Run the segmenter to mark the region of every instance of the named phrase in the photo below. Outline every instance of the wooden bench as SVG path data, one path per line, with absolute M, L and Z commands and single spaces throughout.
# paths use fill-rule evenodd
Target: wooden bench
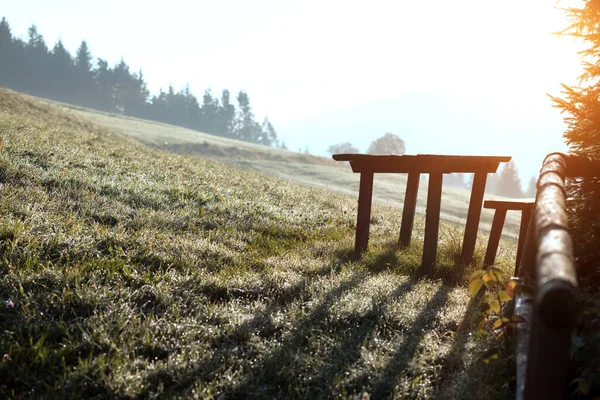
M 518 239 L 518 244 L 515 268 L 515 276 L 523 252 L 524 244 L 535 199 L 520 199 L 518 200 L 485 200 L 483 207 L 489 209 L 494 209 L 495 211 L 484 261 L 484 267 L 489 266 L 494 264 L 497 251 L 506 216 L 507 211 L 512 210 L 521 211 L 521 218 Z
M 435 155 L 428 154 L 408 155 L 375 155 L 353 154 L 333 154 L 333 160 L 350 162 L 353 172 L 360 173 L 360 185 L 358 201 L 357 224 L 355 246 L 355 251 L 357 258 L 367 249 L 368 243 L 374 173 L 408 173 L 400 233 L 399 242 L 400 247 L 409 245 L 411 239 L 420 175 L 425 174 L 429 175 L 424 244 L 422 265 L 426 271 L 432 267 L 436 260 L 437 244 L 439 229 L 443 174 L 456 173 L 473 173 L 474 175 L 463 243 L 462 257 L 467 263 L 472 260 L 479 225 L 487 174 L 496 172 L 500 162 L 509 162 L 512 157 Z

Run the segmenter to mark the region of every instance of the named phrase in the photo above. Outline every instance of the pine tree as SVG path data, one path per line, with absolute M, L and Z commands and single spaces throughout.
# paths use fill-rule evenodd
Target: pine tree
M 94 71 L 94 80 L 96 87 L 96 94 L 93 100 L 94 107 L 101 110 L 112 112 L 116 112 L 118 111 L 114 103 L 112 71 L 109 69 L 107 60 L 102 59 L 98 59 L 97 67 Z
M 225 89 L 222 93 L 221 100 L 221 106 L 218 115 L 219 115 L 216 134 L 226 137 L 234 137 L 235 119 L 236 113 L 235 106 L 231 103 L 229 90 Z
M 257 143 L 259 142 L 261 136 L 262 130 L 259 124 L 254 120 L 254 116 L 247 93 L 240 91 L 238 94 L 237 99 L 239 107 L 238 115 L 236 121 L 236 138 L 245 141 Z
M 89 49 L 86 41 L 83 40 L 77 50 L 76 55 L 75 61 L 75 65 L 82 75 L 91 77 L 92 73 L 92 60 L 93 58 Z
M 518 175 L 518 171 L 516 166 L 513 161 L 511 161 L 503 166 L 499 174 L 497 186 L 495 192 L 498 195 L 509 197 L 516 198 L 522 197 L 521 181 Z
M 580 8 L 568 8 L 567 12 L 572 22 L 562 33 L 584 40 L 585 48 L 580 53 L 582 57 L 583 72 L 579 80 L 579 85 L 570 87 L 564 85 L 563 98 L 552 97 L 556 106 L 566 114 L 567 129 L 564 136 L 571 152 L 600 160 L 600 114 L 598 103 L 600 96 L 600 86 L 598 82 L 600 75 L 600 2 L 596 0 L 584 0 Z M 569 185 L 569 194 L 576 200 L 570 202 L 570 223 L 576 255 L 581 264 L 580 271 L 585 271 L 587 266 L 593 266 L 598 279 L 600 281 L 600 177 L 572 180 Z
M 50 82 L 49 87 L 51 96 L 59 100 L 68 101 L 73 90 L 73 82 L 72 78 L 73 66 L 73 60 L 70 53 L 65 48 L 61 40 L 59 40 L 55 45 L 50 55 L 50 63 L 46 72 L 45 76 Z
M 44 78 L 48 68 L 49 58 L 48 49 L 42 35 L 38 33 L 37 27 L 33 25 L 28 29 L 27 56 L 27 65 L 26 65 L 30 78 L 27 90 L 36 94 L 47 95 L 51 92 L 49 85 L 49 80 Z
M 79 104 L 86 106 L 94 106 L 95 104 L 94 100 L 98 92 L 94 78 L 93 66 L 92 63 L 93 57 L 89 49 L 87 42 L 83 40 L 77 49 L 74 64 L 75 65 L 73 79 L 74 83 L 73 94 L 74 101 Z
M 15 78 L 15 58 L 12 34 L 10 27 L 4 16 L 0 22 L 0 86 L 9 86 Z

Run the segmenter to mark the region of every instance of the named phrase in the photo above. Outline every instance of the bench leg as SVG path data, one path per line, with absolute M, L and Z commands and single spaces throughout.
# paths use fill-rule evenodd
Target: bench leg
M 399 241 L 399 247 L 401 248 L 408 247 L 410 244 L 413 227 L 419 185 L 420 173 L 409 173 L 407 181 L 401 225 Z
M 358 202 L 357 222 L 357 226 L 355 244 L 355 253 L 357 258 L 360 258 L 363 252 L 367 249 L 369 237 L 370 220 L 372 199 L 373 179 L 373 172 L 362 172 L 360 178 L 360 186 Z
M 487 173 L 478 172 L 474 174 L 472 190 L 470 199 L 465 231 L 463 242 L 462 257 L 465 262 L 470 263 L 472 260 L 475 247 L 479 224 L 483 202 L 485 188 L 487 177 Z
M 428 193 L 426 215 L 426 220 L 423 255 L 423 266 L 425 273 L 429 273 L 436 260 L 437 250 L 437 245 L 439 230 L 440 212 L 442 189 L 443 174 L 439 173 L 429 174 Z
M 522 256 L 528 229 L 531 216 L 532 213 L 533 203 L 532 206 L 522 210 L 521 220 L 520 227 L 518 242 L 517 256 L 516 259 L 515 270 L 518 270 L 518 266 L 520 265 L 520 261 Z
M 505 209 L 496 209 L 494 216 L 491 230 L 490 234 L 487 248 L 484 260 L 484 268 L 494 264 L 496 255 L 504 224 L 507 210 Z

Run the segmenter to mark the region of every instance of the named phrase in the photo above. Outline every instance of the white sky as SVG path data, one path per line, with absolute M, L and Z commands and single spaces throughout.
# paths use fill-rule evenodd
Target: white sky
M 329 144 L 345 139 L 362 147 L 385 132 L 354 133 L 350 131 L 328 133 L 325 139 L 322 132 L 296 132 L 295 127 L 318 124 L 332 111 L 341 119 L 347 109 L 349 122 L 359 106 L 418 92 L 450 95 L 459 105 L 462 101 L 480 106 L 484 114 L 497 109 L 505 124 L 515 111 L 551 109 L 546 93 L 560 94 L 560 83 L 574 83 L 580 71 L 577 47 L 571 39 L 554 37 L 551 33 L 565 27 L 568 22 L 553 0 L 454 0 L 407 1 L 269 0 L 157 1 L 109 0 L 94 2 L 75 0 L 1 0 L 1 14 L 6 17 L 15 35 L 25 37 L 29 25 L 35 22 L 50 48 L 58 38 L 74 53 L 80 41 L 86 39 L 94 56 L 104 58 L 113 64 L 123 56 L 134 71 L 141 67 L 152 92 L 172 84 L 178 90 L 188 83 L 199 98 L 208 86 L 217 94 L 224 88 L 248 91 L 257 116 L 268 115 L 283 139 L 294 149 L 308 145 L 315 153 L 322 153 Z M 529 143 L 546 139 L 552 150 L 561 144 L 562 126 L 532 134 Z M 523 142 L 523 131 L 508 129 L 503 139 L 505 143 Z M 548 123 L 546 114 L 535 112 L 528 122 L 539 127 Z M 526 157 L 514 146 L 493 148 L 519 159 Z M 469 137 L 461 137 L 460 126 L 447 128 L 458 141 L 470 141 Z M 409 133 L 394 132 L 405 138 L 410 152 L 412 142 L 423 145 Z M 475 152 L 490 153 L 484 142 Z M 525 166 L 529 175 L 536 166 Z M 460 149 L 452 148 L 447 152 L 460 153 Z M 494 126 L 494 116 L 487 123 Z

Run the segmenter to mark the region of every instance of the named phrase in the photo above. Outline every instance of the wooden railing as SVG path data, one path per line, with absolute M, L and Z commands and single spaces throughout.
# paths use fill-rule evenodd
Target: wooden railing
M 525 249 L 517 272 L 518 286 L 514 312 L 526 321 L 518 325 L 516 341 L 517 377 L 516 399 L 562 399 L 565 393 L 571 334 L 576 322 L 579 306 L 579 294 L 572 239 L 568 231 L 566 178 L 600 176 L 600 161 L 570 154 L 552 153 L 545 158 L 537 185 L 537 195 L 525 242 Z

